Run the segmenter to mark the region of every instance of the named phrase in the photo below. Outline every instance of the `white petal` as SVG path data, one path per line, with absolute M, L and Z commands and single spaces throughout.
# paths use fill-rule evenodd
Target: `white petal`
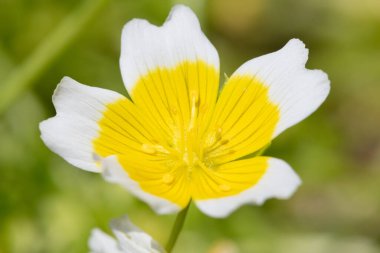
M 88 243 L 91 251 L 91 253 L 123 253 L 123 251 L 119 249 L 116 240 L 107 234 L 98 229 L 93 229 Z
M 129 220 L 127 216 L 121 217 L 123 218 L 116 219 L 111 222 L 111 227 L 113 231 L 119 242 L 121 248 L 126 252 L 138 252 L 155 253 L 164 252 L 160 245 L 148 234 L 143 231 L 137 227 Z
M 190 8 L 182 5 L 176 5 L 171 11 L 164 25 L 160 27 L 150 24 L 147 20 L 134 19 L 126 24 L 122 33 L 120 67 L 124 83 L 127 89 L 130 93 L 139 78 L 150 71 L 161 67 L 173 67 L 182 62 L 201 60 L 213 66 L 219 71 L 219 58 L 217 52 L 211 43 L 210 43 L 201 30 L 199 22 L 197 18 Z
M 258 183 L 252 187 L 234 196 L 212 199 L 195 201 L 198 208 L 208 215 L 213 217 L 220 218 L 227 216 L 243 204 L 253 204 L 260 205 L 264 203 L 267 199 L 271 198 L 286 199 L 293 195 L 295 191 L 302 182 L 298 176 L 287 163 L 281 160 L 273 158 L 269 158 L 269 166 L 265 173 Z
M 317 109 L 326 98 L 330 89 L 330 82 L 326 74 L 319 70 L 309 70 L 304 67 L 308 57 L 308 52 L 303 42 L 297 39 L 291 39 L 283 48 L 276 52 L 259 57 L 251 60 L 242 65 L 233 75 L 245 75 L 255 77 L 269 87 L 269 96 L 273 103 L 279 106 L 280 112 L 280 120 L 275 130 L 273 138 L 289 127 L 297 123 L 305 118 Z
M 120 185 L 127 189 L 133 194 L 148 204 L 155 211 L 160 214 L 167 214 L 174 213 L 178 212 L 181 208 L 176 204 L 172 203 L 165 199 L 157 197 L 142 190 L 138 183 L 129 177 L 127 172 L 123 169 L 118 160 L 116 156 L 111 156 L 102 160 L 103 170 L 103 177 L 109 182 L 115 183 Z
M 117 240 L 98 229 L 93 229 L 91 236 L 89 240 L 89 246 L 92 253 L 162 253 L 166 251 L 155 241 L 154 241 L 150 235 L 141 230 L 132 223 L 130 221 L 127 216 L 125 216 L 118 219 L 113 220 L 110 225 L 115 236 Z
M 92 142 L 98 135 L 99 128 L 97 122 L 102 117 L 102 113 L 105 109 L 106 105 L 119 99 L 123 98 L 123 96 L 115 92 L 99 88 L 92 87 L 81 84 L 68 77 L 64 77 L 55 90 L 53 97 L 53 101 L 56 111 L 56 116 L 40 123 L 41 138 L 50 149 L 62 157 L 68 162 L 75 166 L 85 170 L 99 172 L 100 168 L 96 164 Z

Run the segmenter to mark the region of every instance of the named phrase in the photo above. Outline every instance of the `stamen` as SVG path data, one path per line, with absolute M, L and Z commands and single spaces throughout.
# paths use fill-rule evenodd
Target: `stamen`
M 144 153 L 150 154 L 152 155 L 157 153 L 166 154 L 170 154 L 169 150 L 170 151 L 172 151 L 172 154 L 175 155 L 175 154 L 174 150 L 170 148 L 171 147 L 166 148 L 161 145 L 156 145 L 158 144 L 152 145 L 154 144 L 149 144 L 143 143 L 145 144 L 142 144 L 141 148 Z
M 219 127 L 214 131 L 212 132 L 207 135 L 205 143 L 206 145 L 206 149 L 210 149 L 214 147 L 214 145 L 215 145 L 220 141 L 222 137 L 221 132 L 222 134 L 222 129 L 223 128 Z
M 219 141 L 222 137 L 222 128 L 220 127 L 218 127 L 216 131 L 215 136 L 216 141 Z
M 211 139 L 211 141 L 208 141 L 212 144 L 205 148 L 205 152 L 208 153 L 212 152 L 216 150 L 222 146 L 228 144 L 230 140 L 228 139 L 223 139 L 222 136 L 222 131 L 223 131 L 221 127 L 218 127 L 212 136 L 209 140 Z
M 190 94 L 191 100 L 191 115 L 189 127 L 190 130 L 194 128 L 197 119 L 199 108 L 199 96 L 197 92 L 196 91 L 192 91 Z
M 165 174 L 162 178 L 163 183 L 168 184 L 168 185 L 174 182 L 174 177 L 170 174 Z
M 170 153 L 168 150 L 161 145 L 154 145 L 155 150 L 161 153 L 168 154 Z
M 223 184 L 220 184 L 219 187 L 220 190 L 224 192 L 227 192 L 231 190 L 231 186 Z
M 197 91 L 191 91 L 190 97 L 191 95 L 192 102 L 194 105 L 199 106 L 199 95 Z
M 199 166 L 201 168 L 205 170 L 209 169 L 202 161 L 198 160 L 196 160 L 196 162 Z
M 224 150 L 219 151 L 221 152 L 213 153 L 214 154 L 210 155 L 210 158 L 214 159 L 222 156 L 231 155 L 237 152 L 235 151 L 237 150 L 232 149 L 226 150 L 226 149 Z
M 220 145 L 225 145 L 229 143 L 229 140 L 227 139 L 223 139 L 222 141 L 221 139 Z
M 143 143 L 141 148 L 144 153 L 151 154 L 155 154 L 157 150 L 156 149 L 153 145 Z

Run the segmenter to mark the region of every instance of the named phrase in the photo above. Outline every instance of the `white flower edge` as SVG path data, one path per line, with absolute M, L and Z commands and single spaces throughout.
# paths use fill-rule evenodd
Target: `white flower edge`
M 128 22 L 124 27 L 122 32 L 121 45 L 120 68 L 124 84 L 129 93 L 133 97 L 133 89 L 139 79 L 150 71 L 159 68 L 171 68 L 187 61 L 194 61 L 201 60 L 219 71 L 219 57 L 217 51 L 201 30 L 200 24 L 196 15 L 189 7 L 179 4 L 172 8 L 165 22 L 162 26 L 151 25 L 147 20 L 141 19 L 134 19 Z
M 94 156 L 95 152 L 92 142 L 99 134 L 99 129 L 98 121 L 103 117 L 103 113 L 107 105 L 121 99 L 126 99 L 120 94 L 110 90 L 84 85 L 68 77 L 64 77 L 58 85 L 53 94 L 53 102 L 56 112 L 55 116 L 41 122 L 39 126 L 41 134 L 41 138 L 48 148 L 74 166 L 84 170 L 100 173 L 102 168 L 97 164 Z

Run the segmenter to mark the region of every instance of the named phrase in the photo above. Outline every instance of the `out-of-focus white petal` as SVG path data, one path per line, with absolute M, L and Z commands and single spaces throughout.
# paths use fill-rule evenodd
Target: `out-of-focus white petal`
M 116 240 L 112 237 L 104 233 L 98 229 L 94 229 L 89 240 L 89 246 L 91 250 L 91 253 L 161 253 L 165 252 L 163 248 L 149 235 L 131 223 L 127 216 L 117 219 L 113 220 L 110 225 L 113 232 L 116 237 Z
M 118 247 L 118 245 L 115 239 L 102 231 L 98 229 L 93 229 L 88 243 L 89 245 L 90 251 L 91 249 L 90 253 L 124 253 Z

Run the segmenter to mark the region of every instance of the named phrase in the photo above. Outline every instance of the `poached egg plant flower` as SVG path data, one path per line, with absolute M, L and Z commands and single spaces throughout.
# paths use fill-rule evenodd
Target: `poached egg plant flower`
M 90 248 L 90 253 L 165 253 L 164 249 L 155 241 L 153 240 L 151 236 L 141 230 L 132 223 L 129 220 L 127 216 L 117 219 L 113 220 L 110 225 L 114 235 L 115 235 L 116 239 L 98 229 L 93 229 L 88 243 Z
M 112 91 L 83 85 L 67 77 L 62 79 L 53 96 L 53 101 L 57 114 L 40 125 L 42 139 L 49 148 L 74 166 L 85 170 L 102 173 L 106 180 L 122 185 L 139 198 L 146 202 L 158 213 L 173 213 L 185 208 L 192 199 L 201 211 L 213 217 L 224 217 L 245 203 L 261 204 L 268 198 L 288 199 L 301 183 L 300 179 L 287 163 L 279 159 L 263 156 L 247 156 L 260 151 L 284 130 L 302 120 L 316 110 L 327 97 L 330 87 L 327 75 L 319 70 L 309 70 L 304 67 L 308 57 L 308 51 L 300 40 L 292 39 L 279 51 L 250 60 L 237 69 L 225 83 L 219 95 L 219 60 L 218 53 L 202 32 L 197 18 L 188 7 L 177 5 L 172 10 L 163 26 L 157 27 L 144 20 L 134 19 L 126 24 L 122 32 L 120 66 L 122 77 L 131 99 Z

